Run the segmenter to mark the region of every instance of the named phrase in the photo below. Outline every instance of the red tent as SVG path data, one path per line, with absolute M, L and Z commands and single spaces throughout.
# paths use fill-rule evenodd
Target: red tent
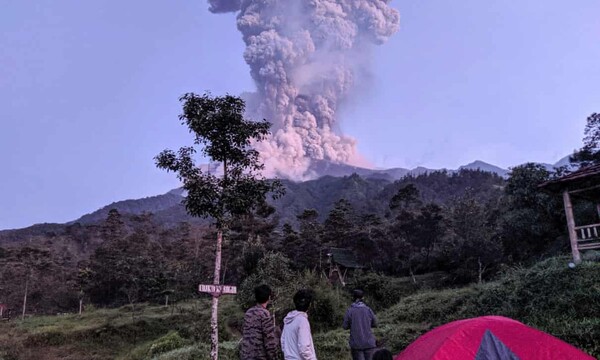
M 438 327 L 421 336 L 410 345 L 401 353 L 393 360 L 551 360 L 594 360 L 593 357 L 570 345 L 548 334 L 525 325 L 517 321 L 499 316 L 486 316 L 456 321 Z

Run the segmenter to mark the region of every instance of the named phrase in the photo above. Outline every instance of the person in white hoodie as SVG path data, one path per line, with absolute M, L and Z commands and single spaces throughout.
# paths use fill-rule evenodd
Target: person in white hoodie
M 289 312 L 284 319 L 284 325 L 281 337 L 281 348 L 283 352 L 285 360 L 317 360 L 313 342 L 311 332 L 307 311 L 309 308 L 313 298 L 312 291 L 308 290 L 299 290 L 294 296 L 293 300 L 295 305 L 296 310 Z

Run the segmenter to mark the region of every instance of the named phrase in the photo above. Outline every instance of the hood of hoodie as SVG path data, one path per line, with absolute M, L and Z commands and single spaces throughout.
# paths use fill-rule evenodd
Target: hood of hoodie
M 355 308 L 366 307 L 366 305 L 361 301 L 357 301 L 353 303 L 352 302 L 351 307 Z
M 307 314 L 308 313 L 295 310 L 290 312 L 289 312 L 283 320 L 285 324 L 289 324 L 299 317 L 307 317 Z

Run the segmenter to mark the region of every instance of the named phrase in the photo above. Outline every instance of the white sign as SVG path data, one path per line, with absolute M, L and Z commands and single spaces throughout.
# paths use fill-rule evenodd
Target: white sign
M 199 285 L 199 292 L 208 293 L 212 294 L 214 296 L 218 296 L 224 294 L 236 294 L 238 289 L 234 286 L 224 285 Z

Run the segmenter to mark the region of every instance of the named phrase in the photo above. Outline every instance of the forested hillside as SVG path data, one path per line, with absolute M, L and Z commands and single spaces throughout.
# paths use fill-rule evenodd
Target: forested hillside
M 443 272 L 448 285 L 482 281 L 493 277 L 504 264 L 520 263 L 568 251 L 560 197 L 540 192 L 537 185 L 552 176 L 542 165 L 528 164 L 513 169 L 507 181 L 492 173 L 475 170 L 462 170 L 456 173 L 438 172 L 406 177 L 393 182 L 355 175 L 339 178 L 327 176 L 316 180 L 299 183 L 285 181 L 286 195 L 270 205 L 266 205 L 253 214 L 236 220 L 225 236 L 224 259 L 224 279 L 229 283 L 239 284 L 256 271 L 256 264 L 268 253 L 288 258 L 294 270 L 322 270 L 327 249 L 334 247 L 349 249 L 366 269 L 394 276 L 415 275 L 431 272 Z M 79 298 L 101 305 L 119 305 L 144 301 L 158 301 L 168 293 L 173 300 L 195 296 L 195 286 L 199 281 L 208 280 L 213 256 L 213 238 L 207 221 L 190 221 L 182 206 L 174 200 L 179 194 L 172 192 L 161 197 L 126 202 L 84 217 L 84 221 L 61 225 L 49 224 L 0 233 L 0 279 L 3 285 L 2 301 L 15 310 L 19 308 L 27 285 L 28 297 L 28 314 L 75 310 Z M 100 213 L 107 215 L 98 223 L 91 220 Z M 154 214 L 144 209 L 146 205 L 158 211 Z

